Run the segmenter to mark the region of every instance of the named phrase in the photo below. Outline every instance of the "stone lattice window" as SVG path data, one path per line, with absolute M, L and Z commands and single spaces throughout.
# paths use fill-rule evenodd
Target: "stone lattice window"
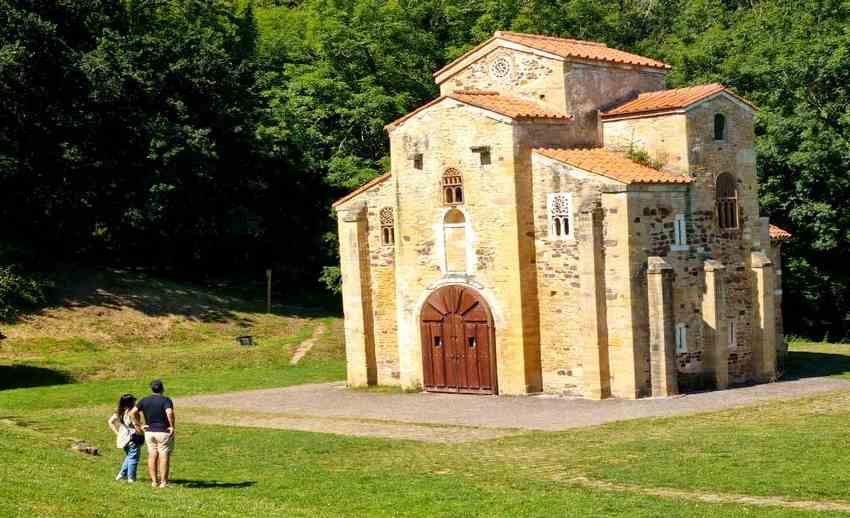
M 394 221 L 393 208 L 389 207 L 381 208 L 380 215 L 381 237 L 382 245 L 391 246 L 394 244 Z
M 724 115 L 719 113 L 714 115 L 714 141 L 720 141 L 725 140 L 726 126 L 726 119 Z
M 501 57 L 492 62 L 490 69 L 491 77 L 495 79 L 503 80 L 509 77 L 512 69 L 512 65 L 509 59 L 504 57 Z
M 565 239 L 571 237 L 572 233 L 571 217 L 572 197 L 571 193 L 550 193 L 548 196 L 548 209 L 550 236 L 555 239 Z
M 443 193 L 444 197 L 444 203 L 448 205 L 455 205 L 462 204 L 464 200 L 463 185 L 462 174 L 456 169 L 450 168 L 445 170 L 442 180 Z
M 722 173 L 717 177 L 716 186 L 718 224 L 721 229 L 733 229 L 738 228 L 739 223 L 738 206 L 738 197 L 736 181 L 734 177 L 728 173 Z

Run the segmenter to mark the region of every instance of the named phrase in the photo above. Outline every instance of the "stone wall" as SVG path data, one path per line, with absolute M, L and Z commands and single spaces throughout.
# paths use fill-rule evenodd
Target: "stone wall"
M 396 213 L 394 192 L 391 179 L 377 185 L 360 196 L 367 206 L 366 212 L 368 235 L 370 283 L 372 305 L 377 383 L 381 385 L 399 385 L 399 366 L 395 303 L 395 275 L 394 246 L 382 243 L 380 213 L 383 208 L 391 208 Z
M 603 120 L 603 145 L 609 149 L 618 150 L 638 149 L 646 151 L 652 159 L 660 161 L 664 164 L 664 170 L 677 173 L 681 173 L 689 170 L 688 155 L 687 118 L 685 114 L 671 114 L 671 115 L 652 117 L 636 117 L 627 119 L 611 120 Z
M 563 92 L 563 62 L 553 59 L 517 50 L 502 48 L 496 48 L 440 84 L 441 95 L 445 95 L 454 91 L 471 90 L 496 91 L 502 93 L 507 93 L 543 103 L 558 111 L 565 111 Z M 507 75 L 500 77 L 493 73 L 492 68 L 496 62 L 507 63 L 509 68 Z
M 422 303 L 433 290 L 444 284 L 465 284 L 476 288 L 488 303 L 494 318 L 497 378 L 500 394 L 519 394 L 534 390 L 534 380 L 528 378 L 526 367 L 526 349 L 519 260 L 516 186 L 514 172 L 515 152 L 512 121 L 451 101 L 444 101 L 410 119 L 390 134 L 394 185 L 398 202 L 396 248 L 396 291 L 401 379 L 403 386 L 414 387 L 422 384 L 422 361 L 418 319 Z M 466 273 L 446 272 L 443 221 L 449 209 L 442 199 L 441 177 L 447 168 L 456 168 L 463 175 L 464 203 L 458 206 L 465 218 Z M 491 150 L 491 165 L 481 165 L 479 155 L 470 149 L 488 145 Z M 423 153 L 423 170 L 413 169 L 412 153 Z
M 641 69 L 636 67 L 570 62 L 565 62 L 564 67 L 564 84 L 565 106 L 567 113 L 574 114 L 576 125 L 594 135 L 595 145 L 601 145 L 602 139 L 599 123 L 598 112 L 606 110 L 636 96 L 642 92 L 664 89 L 666 73 L 661 71 Z
M 579 242 L 589 238 L 588 233 L 592 231 L 579 217 L 580 212 L 592 210 L 599 202 L 604 183 L 600 178 L 554 160 L 534 154 L 532 160 L 533 198 L 533 226 L 539 318 L 542 381 L 544 391 L 551 393 L 585 395 L 582 355 L 583 331 L 581 318 L 591 309 L 582 307 Z M 550 225 L 547 201 L 549 193 L 571 193 L 572 203 L 570 221 L 571 234 L 564 238 L 554 237 Z
M 726 320 L 734 324 L 736 345 L 729 350 L 729 376 L 732 383 L 749 381 L 753 377 L 752 364 L 752 341 L 755 316 L 752 305 L 754 287 L 751 282 L 750 257 L 752 251 L 768 247 L 770 243 L 762 243 L 760 236 L 761 229 L 758 211 L 758 184 L 755 165 L 754 134 L 751 111 L 722 95 L 697 105 L 687 113 L 690 174 L 694 179 L 691 204 L 694 223 L 694 242 L 706 256 L 718 260 L 726 266 L 723 278 L 724 285 Z M 732 173 L 737 180 L 740 211 L 739 228 L 734 230 L 719 230 L 716 213 L 716 177 L 722 173 Z M 726 118 L 726 138 L 721 141 L 714 140 L 714 115 L 721 112 Z

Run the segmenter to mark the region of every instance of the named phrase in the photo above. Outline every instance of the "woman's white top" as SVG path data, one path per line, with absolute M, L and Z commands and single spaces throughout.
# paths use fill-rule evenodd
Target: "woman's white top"
M 131 442 L 134 431 L 134 427 L 128 412 L 125 412 L 122 422 L 118 422 L 118 432 L 116 438 L 116 444 L 117 448 L 122 449 L 129 443 Z

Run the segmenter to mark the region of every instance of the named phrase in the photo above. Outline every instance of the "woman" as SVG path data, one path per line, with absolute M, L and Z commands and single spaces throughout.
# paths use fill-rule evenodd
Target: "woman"
M 135 482 L 138 462 L 140 455 L 140 446 L 143 441 L 142 437 L 135 434 L 133 423 L 129 413 L 136 403 L 136 398 L 131 394 L 125 394 L 119 399 L 116 412 L 109 417 L 108 425 L 116 435 L 116 446 L 125 451 L 125 457 L 118 474 L 116 480 L 126 479 L 129 483 Z

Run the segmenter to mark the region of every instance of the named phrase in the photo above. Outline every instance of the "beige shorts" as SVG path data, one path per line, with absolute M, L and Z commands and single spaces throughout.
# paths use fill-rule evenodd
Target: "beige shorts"
M 145 440 L 149 453 L 153 453 L 155 451 L 159 453 L 166 454 L 170 453 L 174 447 L 174 440 L 173 435 L 166 432 L 153 432 L 145 431 Z

